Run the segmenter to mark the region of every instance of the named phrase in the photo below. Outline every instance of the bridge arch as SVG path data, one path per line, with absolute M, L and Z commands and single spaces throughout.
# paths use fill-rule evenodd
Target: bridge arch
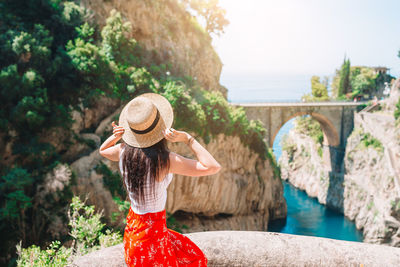
M 274 103 L 253 103 L 233 104 L 236 106 L 240 106 L 244 108 L 249 119 L 259 119 L 266 129 L 265 136 L 266 142 L 272 147 L 277 134 L 284 124 L 294 117 L 305 115 L 309 115 L 319 122 L 324 135 L 323 148 L 323 155 L 324 161 L 334 172 L 341 172 L 342 165 L 344 154 L 344 146 L 347 138 L 353 129 L 354 122 L 353 120 L 354 114 L 357 110 L 358 106 L 366 104 L 363 102 L 305 102 L 293 103 L 278 102 Z
M 279 131 L 283 126 L 286 123 L 293 118 L 306 115 L 310 115 L 314 119 L 319 122 L 320 125 L 323 132 L 324 139 L 323 144 L 327 146 L 335 147 L 340 145 L 340 137 L 336 128 L 331 121 L 327 117 L 322 114 L 314 112 L 297 112 L 290 114 L 282 119 L 275 129 L 271 129 L 270 147 L 272 147 L 275 139 Z

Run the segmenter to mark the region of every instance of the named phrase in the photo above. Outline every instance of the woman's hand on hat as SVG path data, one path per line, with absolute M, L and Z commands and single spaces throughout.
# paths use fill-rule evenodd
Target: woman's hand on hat
M 179 131 L 172 128 L 170 128 L 165 130 L 164 129 L 163 133 L 165 137 L 168 141 L 175 142 L 187 142 L 188 138 L 189 138 L 187 133 L 183 131 Z
M 121 126 L 116 125 L 114 121 L 112 123 L 113 131 L 113 135 L 117 138 L 121 138 L 124 132 L 124 128 Z

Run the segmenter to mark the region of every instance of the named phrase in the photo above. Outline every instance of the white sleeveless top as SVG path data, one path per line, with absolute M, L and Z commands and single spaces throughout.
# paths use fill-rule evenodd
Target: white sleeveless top
M 134 197 L 134 193 L 130 192 L 128 193 L 131 204 L 131 207 L 134 213 L 138 214 L 153 213 L 157 212 L 164 211 L 167 198 L 167 188 L 171 181 L 172 181 L 173 175 L 172 173 L 168 173 L 161 182 L 155 181 L 154 188 L 154 195 L 150 188 L 150 177 L 148 174 L 147 180 L 145 184 L 144 191 L 144 204 L 141 204 L 136 201 Z M 123 178 L 125 183 L 127 178 L 123 169 L 122 160 L 122 155 L 119 161 L 119 167 Z M 121 156 L 124 150 L 122 149 Z

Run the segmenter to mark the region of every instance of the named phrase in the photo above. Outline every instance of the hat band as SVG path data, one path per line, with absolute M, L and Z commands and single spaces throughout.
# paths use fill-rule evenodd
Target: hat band
M 144 134 L 148 133 L 153 130 L 156 126 L 160 118 L 160 114 L 157 108 L 157 112 L 156 117 L 153 122 L 147 129 L 143 130 L 139 130 L 133 129 L 131 126 L 130 128 L 134 133 L 139 134 Z

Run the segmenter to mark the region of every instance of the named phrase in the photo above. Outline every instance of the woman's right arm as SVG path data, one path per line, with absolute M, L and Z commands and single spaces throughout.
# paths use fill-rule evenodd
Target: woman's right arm
M 173 130 L 167 129 L 164 133 L 166 139 L 172 142 L 182 142 L 186 143 L 196 156 L 197 160 L 189 159 L 182 156 L 178 154 L 171 152 L 169 157 L 170 161 L 170 167 L 169 172 L 188 176 L 203 176 L 215 174 L 221 170 L 221 166 L 214 158 L 200 143 L 187 133 L 182 131 Z

